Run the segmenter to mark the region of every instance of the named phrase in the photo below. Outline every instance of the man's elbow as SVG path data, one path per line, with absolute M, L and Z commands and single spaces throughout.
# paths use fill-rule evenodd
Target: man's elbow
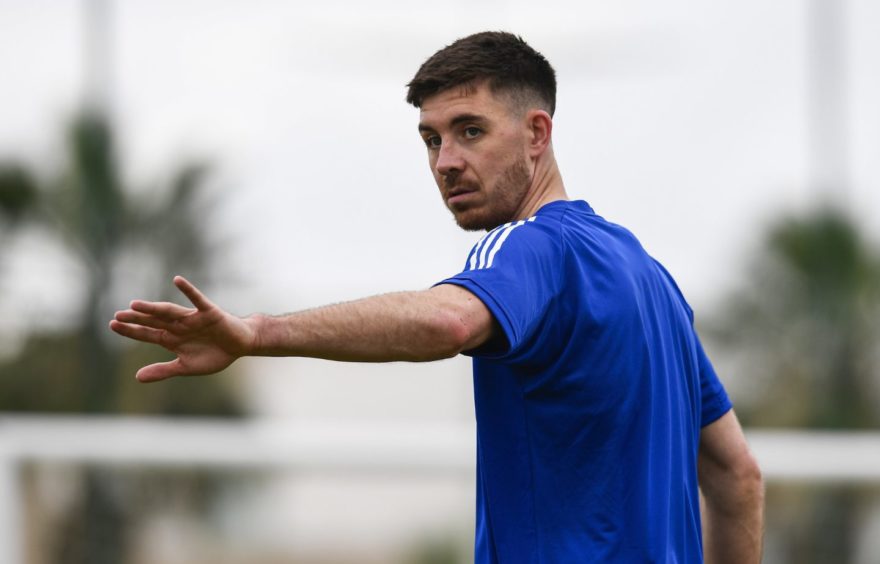
M 431 319 L 428 334 L 428 339 L 431 344 L 429 348 L 430 352 L 428 356 L 419 360 L 434 360 L 454 357 L 462 352 L 475 347 L 477 338 L 472 328 L 454 311 L 438 311 Z
M 762 509 L 764 501 L 764 483 L 761 468 L 751 451 L 746 451 L 731 464 L 725 468 L 719 468 L 704 480 L 701 480 L 701 487 L 708 503 L 724 514 L 735 515 Z
M 764 490 L 764 481 L 762 472 L 759 463 L 750 451 L 742 462 L 737 470 L 737 479 L 740 484 L 742 489 L 759 504 L 763 506 Z
M 729 471 L 733 480 L 745 491 L 759 490 L 763 493 L 763 475 L 759 464 L 751 450 L 745 450 L 737 459 Z

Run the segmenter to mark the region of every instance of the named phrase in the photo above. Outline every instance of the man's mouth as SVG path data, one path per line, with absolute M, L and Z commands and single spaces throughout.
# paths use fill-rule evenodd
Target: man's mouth
M 448 197 L 446 202 L 449 207 L 459 207 L 465 204 L 474 192 L 472 191 L 465 191 Z
M 470 194 L 477 192 L 477 188 L 466 186 L 456 186 L 446 191 L 446 201 L 448 205 L 453 205 L 468 198 Z

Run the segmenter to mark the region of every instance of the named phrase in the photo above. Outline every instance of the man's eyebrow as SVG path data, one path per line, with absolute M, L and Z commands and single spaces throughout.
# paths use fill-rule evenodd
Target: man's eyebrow
M 476 114 L 467 113 L 465 114 L 460 114 L 454 117 L 450 121 L 450 126 L 460 125 L 462 123 L 474 123 L 481 124 L 486 121 L 486 117 Z M 418 128 L 419 132 L 432 132 L 436 130 L 432 127 L 423 123 L 419 123 Z
M 450 121 L 450 125 L 457 125 L 468 122 L 475 123 L 481 123 L 485 121 L 485 117 L 475 114 L 462 114 L 455 117 Z

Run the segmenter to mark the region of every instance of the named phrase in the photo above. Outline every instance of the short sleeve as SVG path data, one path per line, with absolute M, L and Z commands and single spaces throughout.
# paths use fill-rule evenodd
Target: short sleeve
M 697 337 L 697 345 L 698 363 L 700 374 L 701 398 L 701 427 L 705 427 L 719 418 L 732 408 L 732 404 L 701 344 Z
M 438 283 L 458 285 L 470 291 L 486 305 L 502 329 L 506 343 L 494 343 L 490 346 L 467 352 L 473 356 L 498 359 L 513 357 L 524 349 L 549 314 L 549 310 L 559 292 L 563 256 L 558 238 L 540 223 L 549 219 L 536 216 L 529 219 L 502 225 L 486 234 L 472 249 L 462 272 Z

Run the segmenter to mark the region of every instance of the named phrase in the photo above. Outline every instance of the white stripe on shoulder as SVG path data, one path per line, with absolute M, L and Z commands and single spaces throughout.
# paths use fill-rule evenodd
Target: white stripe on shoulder
M 494 240 L 503 232 L 503 229 L 496 229 L 491 232 L 491 236 L 487 238 L 481 250 L 480 255 L 477 262 L 477 268 L 480 269 L 485 267 L 487 254 L 492 245 Z
M 476 268 L 476 263 L 478 255 L 482 245 L 492 232 L 490 231 L 483 235 L 473 247 L 470 254 L 469 261 L 468 270 L 472 270 Z
M 481 266 L 478 268 L 488 268 L 492 266 L 495 256 L 512 231 L 528 222 L 532 222 L 536 220 L 536 216 L 532 216 L 526 220 L 517 221 L 506 225 L 500 233 L 500 235 L 491 243 L 487 242 L 487 249 L 491 244 L 491 248 L 488 252 L 485 263 L 481 261 Z M 485 254 L 486 250 L 484 249 L 483 253 Z
M 508 223 L 499 226 L 489 231 L 480 238 L 473 248 L 469 257 L 467 270 L 472 270 L 482 267 L 478 267 L 478 261 L 482 250 L 486 247 L 488 242 L 495 238 L 503 229 L 512 223 Z

